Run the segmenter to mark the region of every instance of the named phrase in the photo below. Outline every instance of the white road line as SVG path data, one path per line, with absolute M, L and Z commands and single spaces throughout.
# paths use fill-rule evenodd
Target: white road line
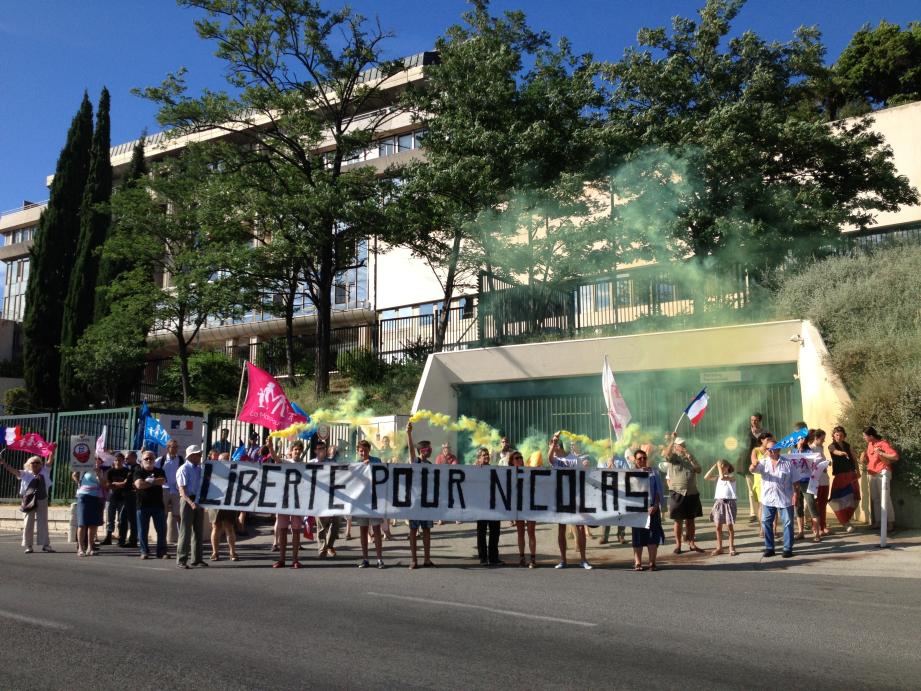
M 480 610 L 495 614 L 571 625 L 585 627 L 597 627 L 596 623 L 559 618 L 555 617 L 499 609 L 492 607 L 472 604 L 438 600 L 409 596 L 405 596 L 385 593 L 367 592 L 366 595 L 377 597 L 381 597 L 433 605 Z
M 3 610 L 0 610 L 0 617 L 38 626 L 58 630 L 68 630 L 72 628 L 70 625 L 65 624 L 19 614 Z

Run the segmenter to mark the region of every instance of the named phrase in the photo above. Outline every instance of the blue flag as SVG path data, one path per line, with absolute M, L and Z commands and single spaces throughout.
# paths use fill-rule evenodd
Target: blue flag
M 132 448 L 136 450 L 141 449 L 144 445 L 146 424 L 150 415 L 150 411 L 146 400 L 143 401 L 138 413 L 137 425 Z
M 156 418 L 148 415 L 144 430 L 144 439 L 145 443 L 149 443 L 157 445 L 164 445 L 172 439 L 166 430 Z
M 233 453 L 231 457 L 231 461 L 239 461 L 243 460 L 246 455 L 246 449 L 245 445 L 241 442 L 237 448 Z
M 780 449 L 784 449 L 796 446 L 797 442 L 805 438 L 808 434 L 808 428 L 801 428 L 788 435 L 775 443 L 775 448 Z

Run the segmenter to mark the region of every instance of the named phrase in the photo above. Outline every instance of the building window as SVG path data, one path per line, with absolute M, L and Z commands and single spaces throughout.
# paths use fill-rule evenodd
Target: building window
M 393 138 L 388 138 L 379 141 L 378 146 L 378 155 L 381 157 L 390 156 L 395 153 L 395 147 Z
M 418 309 L 418 313 L 420 317 L 420 326 L 429 326 L 433 323 L 434 305 L 430 303 L 424 305 L 420 305 Z
M 407 134 L 400 135 L 397 139 L 399 152 L 408 151 L 413 149 L 414 139 L 413 133 L 405 133 Z
M 609 309 L 611 306 L 611 284 L 606 282 L 594 284 L 594 310 L 599 311 Z

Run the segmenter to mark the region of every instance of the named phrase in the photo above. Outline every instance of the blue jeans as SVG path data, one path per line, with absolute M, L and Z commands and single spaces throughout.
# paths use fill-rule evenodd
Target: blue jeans
M 775 547 L 774 536 L 774 519 L 779 511 L 783 521 L 783 543 L 785 552 L 792 552 L 793 548 L 794 532 L 793 523 L 794 511 L 794 507 L 791 506 L 779 509 L 762 505 L 762 524 L 764 535 L 765 550 L 774 551 Z
M 157 537 L 156 556 L 159 558 L 167 554 L 166 535 L 166 526 L 165 513 L 163 507 L 149 508 L 142 508 L 137 509 L 137 519 L 139 543 L 140 550 L 142 554 L 149 554 L 148 534 L 150 519 L 153 519 L 154 527 Z

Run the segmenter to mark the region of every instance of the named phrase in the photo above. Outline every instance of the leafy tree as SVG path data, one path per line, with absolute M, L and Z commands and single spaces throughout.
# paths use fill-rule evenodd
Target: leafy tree
M 57 407 L 60 402 L 59 378 L 62 308 L 68 287 L 79 235 L 79 214 L 90 163 L 90 154 L 93 135 L 92 107 L 85 92 L 83 101 L 71 124 L 66 141 L 58 160 L 51 188 L 48 207 L 43 211 L 30 255 L 30 273 L 27 285 L 23 327 L 24 375 L 27 390 L 35 407 L 48 409 Z
M 845 96 L 856 96 L 874 106 L 889 106 L 921 99 L 921 22 L 910 22 L 904 31 L 899 25 L 882 21 L 874 28 L 867 24 L 857 31 L 834 65 L 834 73 L 839 77 Z
M 348 164 L 372 143 L 379 129 L 392 115 L 381 96 L 389 77 L 403 69 L 401 63 L 381 58 L 381 43 L 389 36 L 349 8 L 332 12 L 322 9 L 316 0 L 181 0 L 182 5 L 205 11 L 207 17 L 195 23 L 200 36 L 217 44 L 216 55 L 226 63 L 229 82 L 236 95 L 206 90 L 199 98 L 186 97 L 182 73 L 171 75 L 160 88 L 146 89 L 143 94 L 160 104 L 159 121 L 179 134 L 208 131 L 222 132 L 242 146 L 222 148 L 225 169 L 244 172 L 253 188 L 276 194 L 292 224 L 297 250 L 304 262 L 304 290 L 317 311 L 316 390 L 319 396 L 329 390 L 332 291 L 338 270 L 353 260 L 348 248 L 382 227 L 380 214 L 386 186 L 369 167 Z
M 190 383 L 190 396 L 196 401 L 210 405 L 225 403 L 234 399 L 237 394 L 240 377 L 240 366 L 222 352 L 208 351 L 198 351 L 190 354 L 188 366 Z M 174 401 L 182 395 L 182 380 L 181 365 L 176 357 L 162 374 L 158 389 L 160 394 Z
M 631 252 L 651 254 L 661 259 L 693 256 L 697 266 L 714 271 L 739 263 L 752 267 L 754 275 L 762 277 L 791 256 L 801 258 L 837 246 L 841 227 L 867 228 L 878 213 L 918 201 L 906 178 L 897 175 L 884 140 L 864 122 L 826 124 L 815 110 L 810 78 L 822 72 L 823 49 L 816 29 L 800 28 L 789 43 L 766 42 L 751 31 L 729 39 L 730 27 L 742 4 L 739 0 L 710 0 L 700 12 L 700 21 L 676 17 L 671 29 L 642 29 L 639 34 L 640 49 L 629 48 L 619 62 L 604 67 L 610 90 L 608 127 L 613 141 L 634 143 L 620 159 L 624 167 L 654 153 L 658 165 L 634 167 L 631 175 L 621 176 L 619 194 L 630 205 L 675 211 L 661 214 L 659 224 L 627 246 Z M 813 107 L 812 117 L 802 116 L 806 107 Z
M 152 314 L 155 330 L 174 341 L 180 365 L 183 401 L 188 402 L 191 392 L 188 365 L 190 347 L 204 324 L 210 319 L 231 319 L 241 314 L 249 299 L 240 280 L 236 277 L 239 264 L 246 261 L 248 233 L 226 212 L 235 202 L 224 194 L 215 171 L 216 164 L 191 145 L 178 157 L 157 164 L 149 175 L 136 185 L 122 188 L 113 195 L 112 204 L 115 226 L 104 251 L 112 261 L 133 260 L 136 268 L 119 276 L 110 294 L 115 313 L 126 300 L 137 315 Z
M 506 201 L 515 184 L 515 174 L 520 158 L 519 137 L 527 119 L 518 83 L 524 72 L 524 58 L 548 46 L 547 34 L 529 29 L 522 12 L 507 12 L 502 18 L 490 15 L 487 1 L 476 1 L 463 17 L 464 25 L 451 26 L 436 44 L 440 60 L 428 68 L 424 86 L 407 90 L 405 105 L 427 124 L 424 138 L 425 160 L 413 162 L 398 172 L 403 181 L 397 216 L 407 233 L 401 241 L 431 265 L 442 284 L 443 294 L 433 349 L 443 349 L 451 302 L 458 287 L 468 284 L 481 268 L 492 263 L 488 233 L 483 231 L 481 213 Z
M 103 87 L 96 114 L 96 128 L 93 137 L 90 166 L 80 210 L 80 231 L 75 260 L 70 277 L 70 283 L 64 306 L 61 334 L 62 365 L 59 379 L 62 402 L 65 408 L 78 408 L 83 404 L 85 393 L 76 378 L 68 354 L 84 332 L 93 323 L 99 262 L 99 255 L 108 233 L 111 217 L 108 206 L 112 188 L 112 171 L 110 153 L 109 91 Z
M 134 263 L 130 257 L 120 261 L 114 261 L 106 253 L 101 253 L 96 288 L 96 298 L 94 312 L 94 322 L 100 321 L 110 313 L 109 288 L 122 273 L 129 271 L 133 268 Z M 145 158 L 145 132 L 134 146 L 128 170 L 121 183 L 122 187 L 127 188 L 135 185 L 148 173 Z

